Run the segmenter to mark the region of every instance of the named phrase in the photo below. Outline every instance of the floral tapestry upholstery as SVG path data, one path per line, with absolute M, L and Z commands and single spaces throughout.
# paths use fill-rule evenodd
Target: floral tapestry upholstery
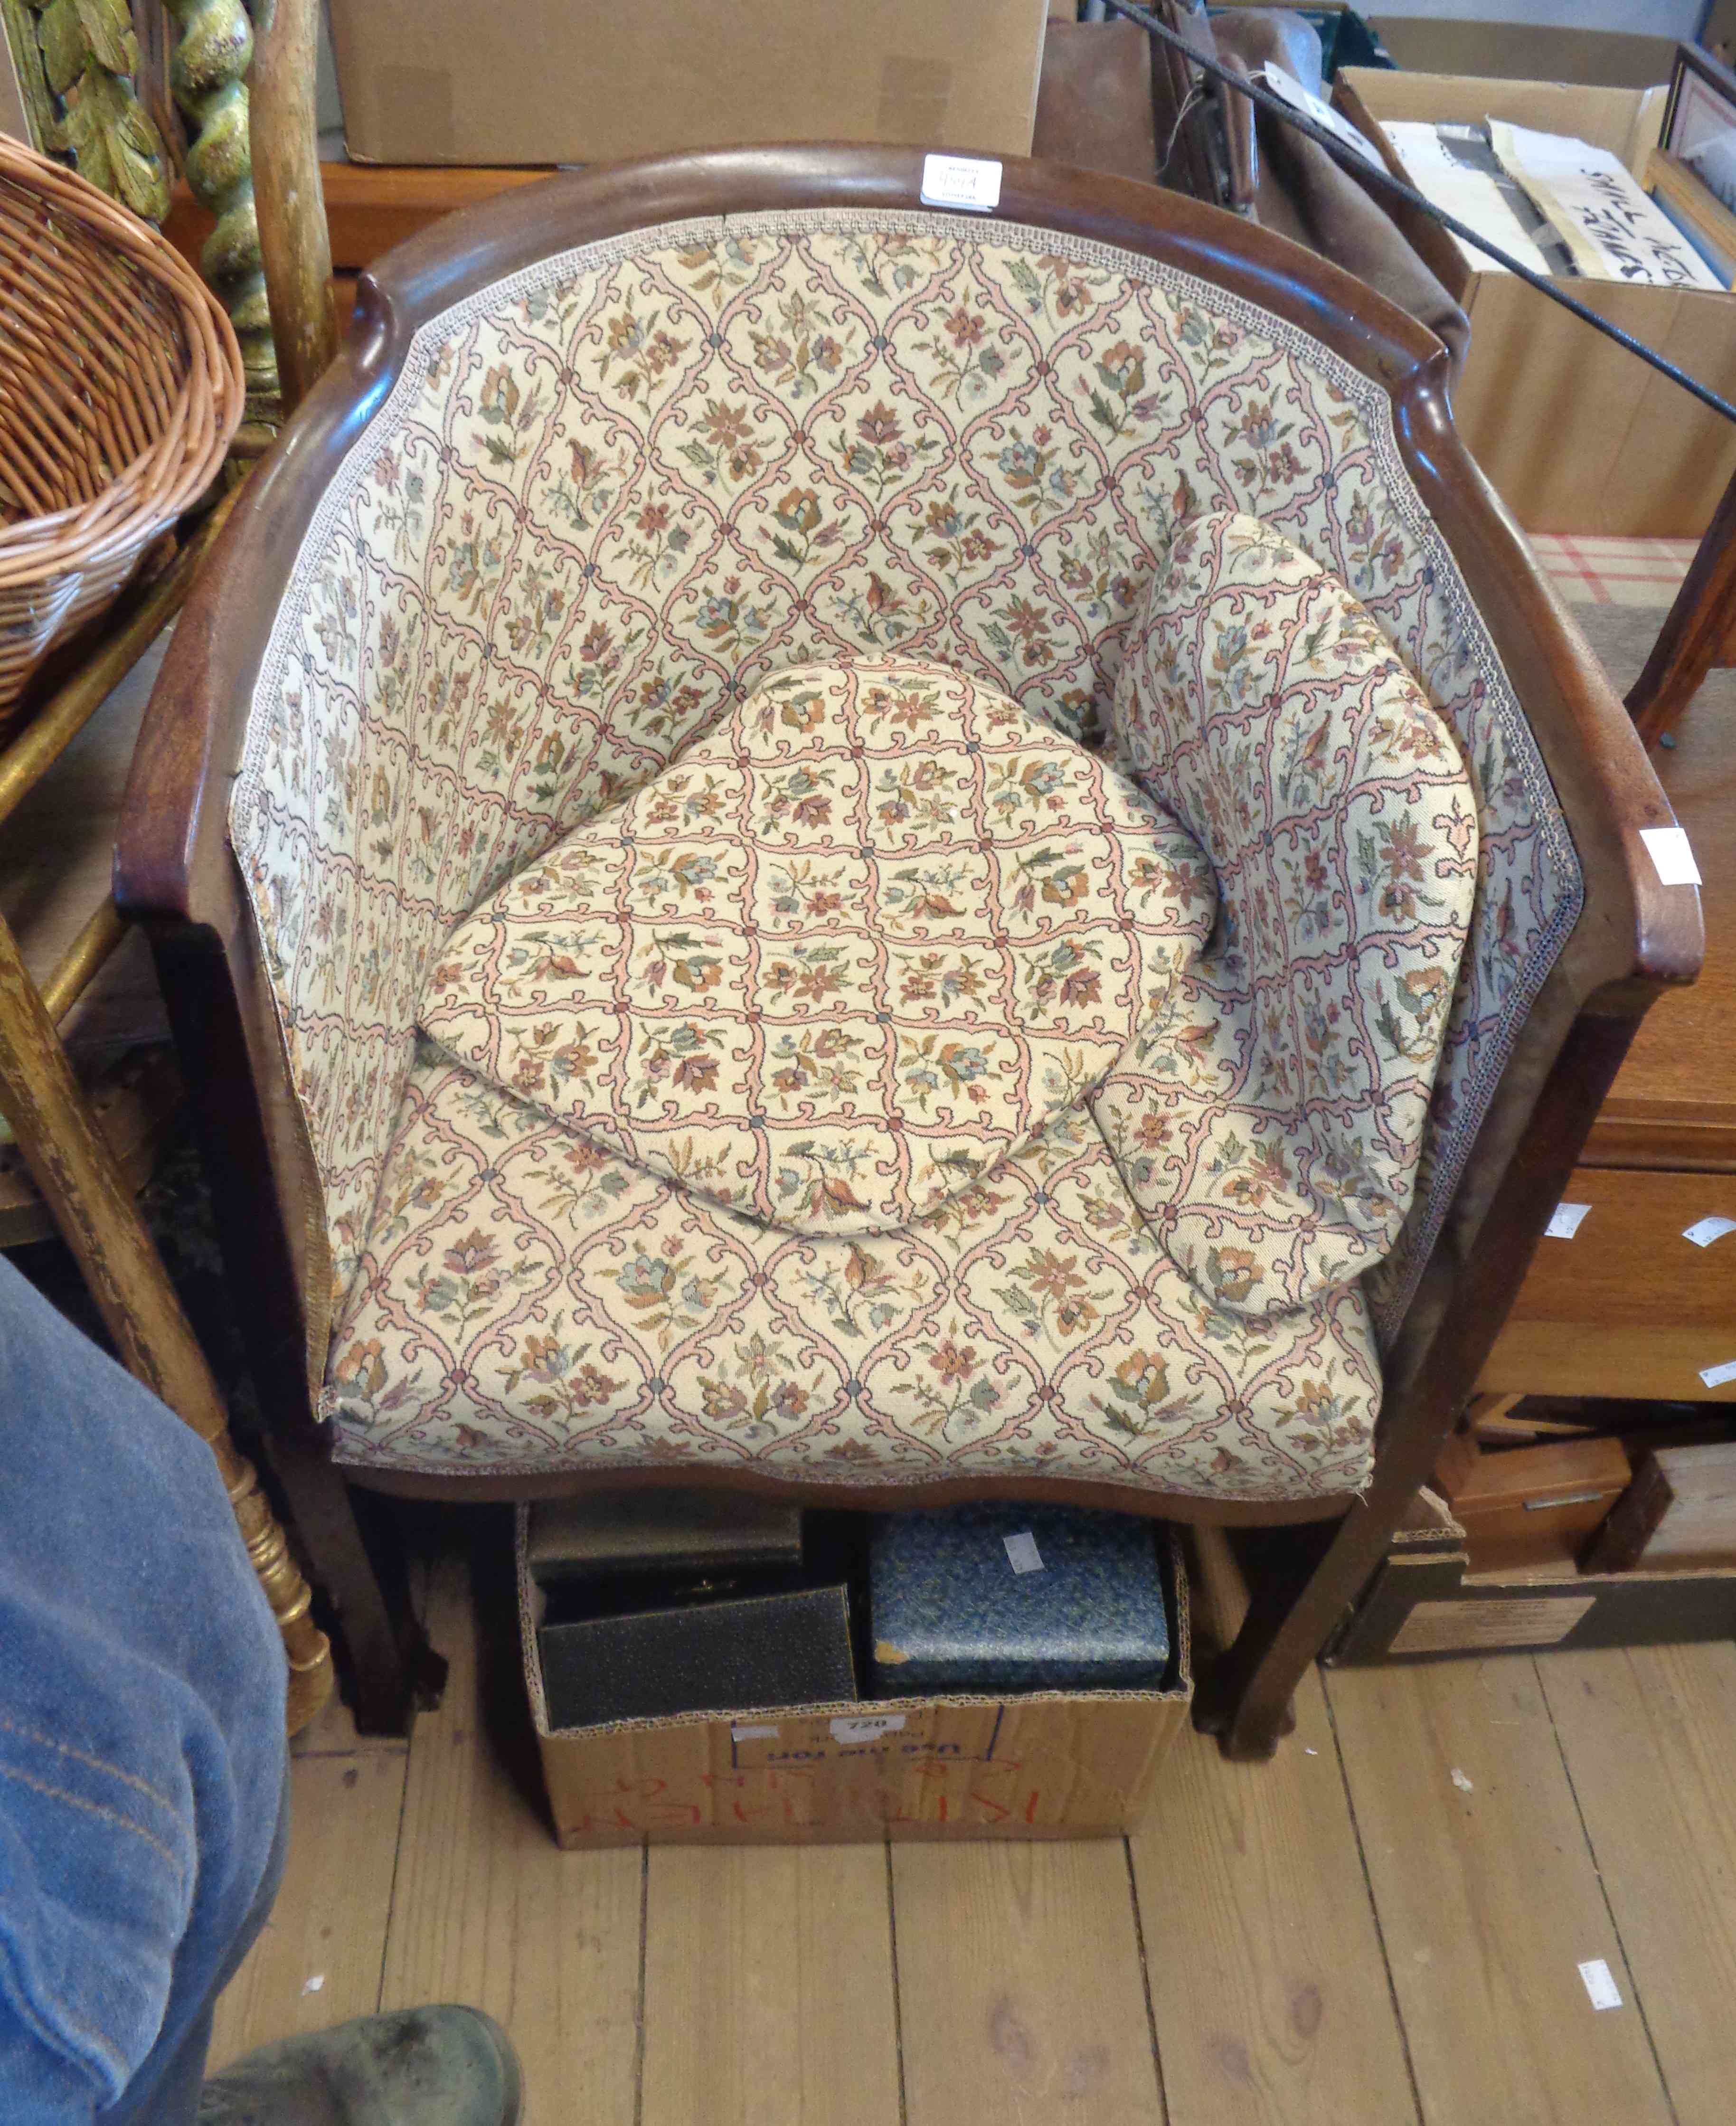
M 1401 1313 L 1525 1011 L 1577 919 L 1579 874 L 1532 739 L 1454 561 L 1403 470 L 1385 390 L 1288 322 L 1168 266 L 1048 229 L 911 210 L 833 208 L 752 214 L 641 229 L 540 262 L 429 322 L 335 474 L 296 555 L 255 692 L 230 815 L 322 1189 L 334 1303 L 351 1294 L 389 1157 L 396 1174 L 427 1108 L 422 1068 L 411 1090 L 418 1000 L 445 943 L 468 912 L 566 834 L 643 785 L 763 679 L 799 664 L 890 650 L 952 667 L 1068 733 L 1106 724 L 1129 623 L 1177 517 L 1218 508 L 1257 513 L 1347 583 L 1457 735 L 1473 779 L 1481 830 L 1477 900 L 1409 1218 L 1400 1245 L 1366 1283 L 1385 1334 Z
M 900 1228 L 956 1195 L 1108 1074 L 1141 1028 L 1158 1016 L 1210 925 L 1216 892 L 1200 848 L 1129 781 L 1001 695 L 941 668 L 880 660 L 794 668 L 766 683 L 655 781 L 549 850 L 461 924 L 435 968 L 420 1023 L 457 1061 L 630 1160 L 759 1221 L 842 1235 Z
M 1475 797 L 1455 739 L 1358 601 L 1283 535 L 1246 516 L 1220 511 L 1180 525 L 1130 630 L 1112 712 L 1113 740 L 1129 765 L 1206 850 L 1221 891 L 1224 920 L 1168 1026 L 1151 1029 L 1137 1056 L 1095 1095 L 1094 1107 L 1133 1192 L 1177 1264 L 1219 1304 L 1255 1316 L 1297 1305 L 1364 1273 L 1391 1252 L 1408 1213 L 1478 873 Z
M 1366 1481 L 1379 1391 L 1378 1357 L 1361 1287 L 1263 1322 L 1215 1306 L 1174 1268 L 1147 1227 L 1083 1102 L 1057 1115 L 1027 1146 L 904 1232 L 832 1237 L 763 1226 L 624 1160 L 422 1043 L 385 1166 L 375 1231 L 334 1339 L 325 1409 L 337 1420 L 336 1456 L 349 1467 L 520 1476 L 670 1465 L 862 1486 L 1021 1475 L 1259 1500 L 1341 1497 Z

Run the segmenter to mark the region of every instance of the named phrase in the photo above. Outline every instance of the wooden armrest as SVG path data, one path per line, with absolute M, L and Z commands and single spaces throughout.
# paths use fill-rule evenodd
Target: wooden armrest
M 1400 442 L 1423 499 L 1449 542 L 1529 721 L 1569 821 L 1585 882 L 1584 907 L 1559 968 L 1578 1004 L 1602 1015 L 1639 1017 L 1660 987 L 1692 982 L 1704 959 L 1704 927 L 1696 887 L 1664 885 L 1642 834 L 1676 825 L 1675 816 L 1629 716 L 1595 654 L 1550 584 L 1523 534 L 1451 428 L 1442 390 L 1411 390 L 1394 403 Z

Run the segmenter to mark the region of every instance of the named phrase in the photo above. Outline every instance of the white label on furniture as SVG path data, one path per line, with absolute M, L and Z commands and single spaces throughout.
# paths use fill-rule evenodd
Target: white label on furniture
M 920 195 L 922 204 L 988 213 L 993 211 L 999 203 L 1002 167 L 1000 161 L 929 153 L 925 155 Z
M 1304 85 L 1281 66 L 1268 61 L 1262 70 L 1265 87 L 1333 135 L 1373 167 L 1384 171 L 1385 165 L 1379 150 L 1357 128 L 1330 106 L 1308 91 Z
M 1700 885 L 1701 879 L 1687 834 L 1681 827 L 1641 829 L 1640 837 L 1652 858 L 1660 881 L 1667 885 Z
M 1699 1220 L 1683 1230 L 1682 1236 L 1697 1247 L 1705 1248 L 1725 1234 L 1736 1231 L 1736 1220 L 1719 1215 L 1710 1215 Z
M 1545 1236 L 1570 1240 L 1575 1236 L 1580 1225 L 1592 1207 L 1588 1204 L 1563 1202 L 1558 1205 L 1545 1230 Z
M 842 1744 L 866 1742 L 903 1729 L 907 1716 L 900 1713 L 871 1716 L 836 1717 L 830 1722 L 830 1732 L 834 1741 Z
M 1700 1377 L 1704 1385 L 1709 1388 L 1719 1387 L 1736 1379 L 1736 1359 L 1700 1370 Z
M 768 1724 L 743 1723 L 732 1725 L 732 1741 L 738 1744 L 748 1741 L 778 1739 L 780 1732 L 778 1726 Z
M 1003 1537 L 1003 1545 L 1014 1574 L 1021 1575 L 1044 1570 L 1043 1561 L 1033 1535 L 1027 1530 Z
M 1621 2007 L 1622 1999 L 1606 1962 L 1599 1958 L 1580 1962 L 1578 1968 L 1594 2010 L 1601 2011 Z

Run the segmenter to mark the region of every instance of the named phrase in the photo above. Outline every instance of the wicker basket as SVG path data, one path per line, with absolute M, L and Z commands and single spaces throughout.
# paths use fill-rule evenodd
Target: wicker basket
M 30 677 L 52 648 L 117 596 L 148 546 L 215 478 L 243 409 L 243 375 L 234 332 L 218 301 L 161 234 L 61 165 L 0 137 L 0 739 L 9 734 Z

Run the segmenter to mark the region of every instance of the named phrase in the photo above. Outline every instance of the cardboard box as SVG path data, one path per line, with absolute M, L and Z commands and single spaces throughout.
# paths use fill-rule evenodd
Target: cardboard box
M 1556 23 L 1480 21 L 1427 16 L 1376 17 L 1371 25 L 1399 68 L 1423 73 L 1522 79 L 1545 78 L 1578 84 L 1644 88 L 1669 79 L 1677 46 L 1675 39 L 1616 31 L 1572 28 Z
M 1447 1657 L 1474 1657 L 1507 1651 L 1684 1643 L 1729 1638 L 1736 1613 L 1736 1569 L 1588 1574 L 1566 1563 L 1541 1572 L 1470 1574 L 1464 1533 L 1440 1500 L 1424 1491 L 1412 1517 L 1323 1656 L 1328 1665 L 1360 1665 Z
M 1446 231 L 1400 204 L 1390 210 L 1414 247 L 1465 308 L 1471 323 L 1470 352 L 1452 397 L 1457 432 L 1526 530 L 1650 537 L 1699 537 L 1736 469 L 1736 425 L 1702 407 L 1675 385 L 1510 274 L 1471 271 Z M 1384 149 L 1383 119 L 1480 123 L 1492 116 L 1611 149 L 1638 175 L 1658 140 L 1667 92 L 1351 69 L 1340 72 L 1333 92 L 1337 106 Z M 1561 285 L 1577 299 L 1728 398 L 1736 397 L 1736 294 L 1571 279 Z
M 403 163 L 526 164 L 606 163 L 656 153 L 754 143 L 809 141 L 880 142 L 1022 156 L 1030 151 L 1047 0 L 980 0 L 940 7 L 922 0 L 853 0 L 849 7 L 818 8 L 809 0 L 680 0 L 680 4 L 610 4 L 608 0 L 502 0 L 479 11 L 472 0 L 331 0 L 331 16 L 349 154 L 357 160 Z
M 724 1716 L 630 1721 L 580 1730 L 550 1731 L 537 1654 L 535 1592 L 526 1563 L 526 1509 L 519 1509 L 518 1594 L 527 1684 L 558 1841 L 567 1849 L 655 1843 L 829 1843 L 947 1838 L 1054 1839 L 1120 1834 L 1140 1818 L 1166 1753 L 1187 1722 L 1191 1694 L 1186 1576 L 1172 1532 L 1158 1528 L 1172 1611 L 1171 1665 L 1163 1688 L 1154 1691 L 884 1699 L 782 1709 L 743 1708 Z

